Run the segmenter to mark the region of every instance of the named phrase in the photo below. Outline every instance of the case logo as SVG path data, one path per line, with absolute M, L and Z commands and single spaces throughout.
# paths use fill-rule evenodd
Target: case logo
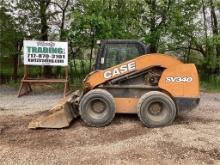
M 193 78 L 191 77 L 183 77 L 177 76 L 179 77 L 174 77 L 170 76 L 172 77 L 166 77 L 166 82 L 169 83 L 175 83 L 173 82 L 179 83 L 184 82 L 185 83 L 189 83 L 193 81 Z
M 136 68 L 135 62 L 134 61 L 129 63 L 128 63 L 115 68 L 111 70 L 105 71 L 104 73 L 104 77 L 105 79 L 109 79 L 109 78 L 117 76 L 122 74 L 128 72 L 135 70 Z

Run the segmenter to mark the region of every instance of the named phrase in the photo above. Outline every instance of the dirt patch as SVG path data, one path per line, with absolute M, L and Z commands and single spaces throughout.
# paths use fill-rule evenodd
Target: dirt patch
M 44 129 L 30 130 L 26 127 L 32 118 L 36 117 L 36 110 L 30 113 L 20 109 L 11 111 L 5 110 L 6 114 L 2 115 L 3 111 L 0 114 L 0 158 L 1 164 L 35 164 L 220 164 L 220 102 L 214 98 L 220 97 L 220 94 L 209 94 L 203 92 L 200 107 L 189 113 L 183 114 L 176 119 L 173 125 L 167 127 L 152 129 L 144 127 L 136 115 L 117 115 L 113 121 L 109 126 L 101 128 L 94 128 L 88 127 L 79 119 L 75 120 L 68 129 Z M 10 105 L 5 102 L 5 107 L 1 102 L 0 105 L 3 109 L 11 109 Z M 40 96 L 35 96 L 39 99 L 37 104 L 43 104 L 45 100 L 40 101 Z M 46 110 L 52 103 L 45 106 Z M 23 112 L 18 115 L 14 112 Z M 54 96 L 55 101 L 59 96 Z M 34 94 L 31 99 L 35 98 Z
M 179 124 L 186 124 L 184 125 L 191 124 L 193 122 L 199 122 L 197 123 L 207 124 L 212 122 L 219 123 L 220 125 L 220 119 L 203 118 L 202 117 L 190 116 L 192 117 L 188 118 L 185 116 L 178 116 L 174 122 L 174 123 Z
M 172 155 L 173 158 L 177 161 L 188 158 L 192 159 L 201 160 L 206 163 L 213 163 L 215 159 L 216 161 L 220 160 L 220 154 L 219 149 L 215 148 L 208 150 L 203 149 L 199 149 L 195 147 L 185 147 L 180 145 L 182 144 L 177 144 L 174 142 L 158 141 L 157 146 L 161 149 L 163 153 L 161 156 L 162 157 L 167 158 L 164 156 L 168 155 Z

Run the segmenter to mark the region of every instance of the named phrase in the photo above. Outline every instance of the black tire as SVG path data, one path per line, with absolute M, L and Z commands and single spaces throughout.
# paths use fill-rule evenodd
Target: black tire
M 166 126 L 171 124 L 175 118 L 176 116 L 176 107 L 174 101 L 167 95 L 161 92 L 157 91 L 153 91 L 145 94 L 140 98 L 138 104 L 137 111 L 139 118 L 143 123 L 146 126 L 151 128 L 158 127 Z
M 110 124 L 113 119 L 115 115 L 115 105 L 113 96 L 110 93 L 105 90 L 101 89 L 94 89 L 85 94 L 80 101 L 79 108 L 80 115 L 82 119 L 88 126 L 101 127 Z

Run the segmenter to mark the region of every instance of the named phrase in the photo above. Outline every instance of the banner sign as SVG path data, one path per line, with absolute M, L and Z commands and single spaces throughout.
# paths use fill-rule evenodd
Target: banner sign
M 67 42 L 63 42 L 45 41 L 39 41 L 25 40 L 23 41 L 24 47 L 24 64 L 27 65 L 42 65 L 61 66 L 67 66 L 68 64 L 68 44 Z

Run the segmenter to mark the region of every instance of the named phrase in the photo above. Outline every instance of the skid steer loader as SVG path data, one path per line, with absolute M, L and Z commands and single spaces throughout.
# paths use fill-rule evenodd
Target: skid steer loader
M 148 127 L 159 127 L 171 124 L 177 115 L 182 112 L 191 110 L 197 106 L 200 99 L 198 74 L 194 64 L 185 64 L 173 57 L 168 55 L 157 53 L 150 54 L 149 47 L 138 41 L 132 40 L 104 40 L 99 42 L 99 48 L 94 66 L 94 71 L 87 75 L 83 82 L 83 89 L 80 91 L 75 91 L 63 100 L 62 100 L 53 108 L 32 121 L 29 125 L 29 128 L 61 128 L 68 127 L 73 119 L 79 116 L 88 126 L 101 127 L 110 124 L 116 113 L 132 113 L 137 114 L 142 123 Z

